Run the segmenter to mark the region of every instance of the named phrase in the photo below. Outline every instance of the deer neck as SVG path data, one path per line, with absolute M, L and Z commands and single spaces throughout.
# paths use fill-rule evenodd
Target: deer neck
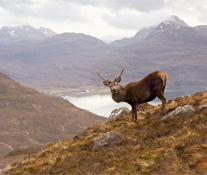
M 114 101 L 118 103 L 121 102 L 125 102 L 126 100 L 126 88 L 122 86 L 121 86 L 120 90 L 117 94 L 113 94 L 112 97 Z

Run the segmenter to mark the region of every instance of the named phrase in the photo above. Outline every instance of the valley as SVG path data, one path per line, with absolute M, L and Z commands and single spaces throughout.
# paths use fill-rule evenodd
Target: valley
M 41 89 L 40 91 L 51 96 L 58 96 L 63 98 L 74 104 L 74 105 L 83 109 L 85 109 L 98 115 L 101 115 L 105 117 L 108 117 L 113 110 L 122 107 L 127 107 L 131 110 L 131 106 L 126 103 L 117 103 L 113 101 L 111 95 L 110 91 L 108 87 L 102 86 L 104 87 L 91 87 L 71 89 L 64 88 L 60 89 Z M 178 87 L 174 86 L 174 87 L 167 86 L 165 90 L 165 95 L 168 101 L 176 98 L 180 96 L 187 96 L 191 94 L 193 94 L 200 91 L 204 91 L 207 87 L 189 86 Z M 150 103 L 150 104 L 155 106 L 161 103 L 161 101 L 157 98 L 151 102 Z

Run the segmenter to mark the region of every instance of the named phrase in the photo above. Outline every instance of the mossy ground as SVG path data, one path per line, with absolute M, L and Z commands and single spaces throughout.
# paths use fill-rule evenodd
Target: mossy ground
M 115 121 L 105 123 L 88 128 L 82 133 L 79 140 L 75 142 L 71 139 L 64 141 L 49 144 L 42 152 L 13 164 L 12 168 L 7 174 L 19 174 L 23 175 L 30 174 L 86 174 L 90 175 L 97 174 L 179 174 L 204 174 L 207 170 L 207 110 L 203 110 L 201 113 L 197 113 L 190 115 L 177 116 L 177 117 L 161 120 L 162 116 L 160 110 L 161 106 L 154 107 L 148 105 L 147 108 L 138 113 L 139 119 L 137 123 L 131 122 L 131 114 Z M 165 114 L 178 107 L 188 104 L 193 106 L 197 110 L 199 105 L 207 104 L 207 92 L 201 92 L 192 96 L 186 97 L 181 97 L 167 102 Z M 109 131 L 117 131 L 126 137 L 121 143 L 100 149 L 99 151 L 92 151 L 95 139 L 99 136 Z

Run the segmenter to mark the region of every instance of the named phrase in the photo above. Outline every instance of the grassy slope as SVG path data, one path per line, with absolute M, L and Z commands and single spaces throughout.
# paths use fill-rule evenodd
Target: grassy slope
M 14 164 L 9 174 L 68 174 L 190 174 L 203 173 L 207 171 L 207 109 L 199 114 L 181 116 L 161 121 L 160 106 L 156 107 L 150 106 L 139 113 L 139 119 L 137 123 L 130 122 L 131 114 L 128 115 L 121 119 L 114 121 L 94 126 L 87 129 L 83 132 L 81 137 L 75 144 L 72 139 L 61 142 L 52 143 L 47 146 L 46 149 L 36 155 L 32 156 Z M 117 131 L 123 134 L 127 138 L 119 144 L 104 148 L 96 152 L 91 151 L 96 137 L 108 131 Z M 189 97 L 181 97 L 174 100 L 168 101 L 167 106 L 166 113 L 174 109 L 179 106 L 183 106 L 187 104 L 191 104 L 197 109 L 199 105 L 207 104 L 207 92 L 201 92 Z
M 20 148 L 22 146 L 40 145 L 55 141 L 69 138 L 88 127 L 102 122 L 106 120 L 106 118 L 98 116 L 88 111 L 78 108 L 71 103 L 59 97 L 52 97 L 39 92 L 31 88 L 25 87 L 16 82 L 6 75 L 0 72 L 0 142 L 0 160 L 12 150 Z

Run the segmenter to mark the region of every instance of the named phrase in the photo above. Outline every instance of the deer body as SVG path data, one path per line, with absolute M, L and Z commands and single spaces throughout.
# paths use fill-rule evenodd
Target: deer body
M 118 103 L 121 102 L 125 102 L 129 103 L 132 107 L 132 121 L 136 121 L 137 119 L 137 106 L 140 104 L 148 102 L 154 100 L 157 96 L 162 102 L 162 111 L 163 111 L 165 107 L 166 99 L 164 95 L 164 90 L 166 85 L 167 79 L 167 74 L 163 72 L 156 71 L 151 73 L 141 80 L 137 82 L 132 82 L 124 86 L 122 86 L 118 84 L 121 80 L 121 74 L 123 73 L 124 69 L 124 67 L 120 75 L 112 82 L 108 80 L 103 77 L 97 72 L 99 76 L 103 79 L 104 79 L 103 83 L 107 86 L 109 86 L 111 91 L 112 97 L 113 100 Z

